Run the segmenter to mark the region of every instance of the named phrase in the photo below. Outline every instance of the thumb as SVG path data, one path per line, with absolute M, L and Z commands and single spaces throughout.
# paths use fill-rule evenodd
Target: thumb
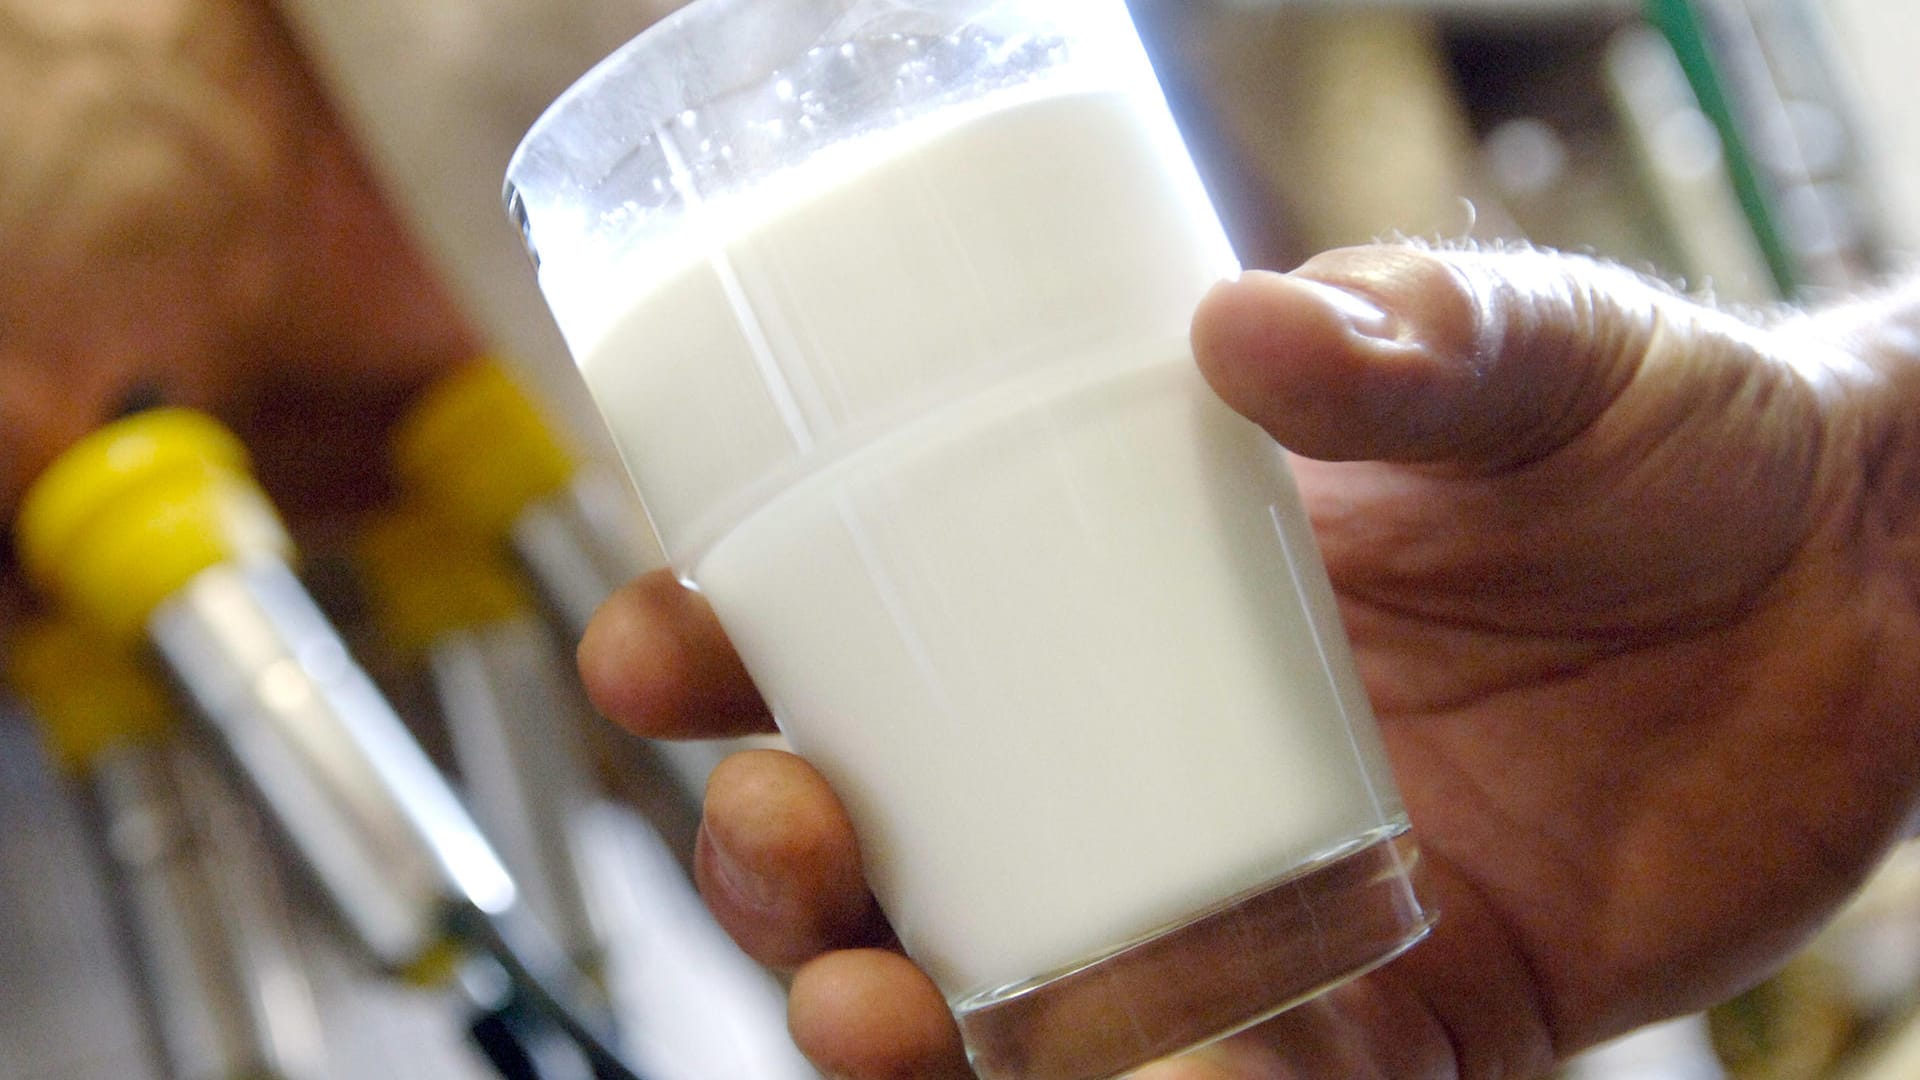
M 1320 459 L 1447 463 L 1471 472 L 1490 472 L 1532 461 L 1557 449 L 1594 421 L 1633 379 L 1664 326 L 1699 333 L 1698 308 L 1624 269 L 1592 260 L 1546 252 L 1437 251 L 1398 246 L 1339 249 L 1316 257 L 1288 275 L 1256 271 L 1216 287 L 1202 302 L 1192 327 L 1200 370 L 1226 402 L 1297 453 Z

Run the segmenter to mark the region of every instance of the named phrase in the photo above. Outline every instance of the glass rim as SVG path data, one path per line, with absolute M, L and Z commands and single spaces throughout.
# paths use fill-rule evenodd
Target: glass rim
M 516 182 L 568 123 L 614 85 L 633 91 L 634 109 L 662 120 L 700 105 L 768 73 L 780 60 L 793 58 L 809 46 L 799 39 L 810 36 L 812 44 L 839 40 L 834 28 L 854 22 L 864 26 L 886 18 L 908 20 L 944 9 L 969 23 L 984 22 L 998 15 L 1026 15 L 1052 6 L 1060 17 L 1081 20 L 1103 6 L 1125 12 L 1131 6 L 1123 0 L 920 0 L 914 5 L 895 0 L 690 0 L 635 35 L 576 77 L 529 125 L 506 164 L 503 196 L 509 199 Z M 643 100 L 649 89 L 658 106 L 648 107 Z M 700 48 L 724 42 L 726 49 Z

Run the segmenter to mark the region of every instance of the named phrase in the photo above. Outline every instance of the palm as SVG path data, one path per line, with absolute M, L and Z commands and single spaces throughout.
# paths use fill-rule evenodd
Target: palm
M 1762 970 L 1854 887 L 1904 818 L 1915 747 L 1890 745 L 1885 726 L 1854 710 L 1873 695 L 1861 678 L 1888 622 L 1872 560 L 1856 531 L 1862 504 L 1860 459 L 1846 445 L 1848 394 L 1721 339 L 1677 353 L 1651 333 L 1580 389 L 1545 443 L 1502 449 L 1467 468 L 1300 461 L 1298 471 L 1423 849 L 1450 922 L 1431 956 L 1411 958 L 1401 984 L 1442 1013 L 1487 1012 L 1519 1023 L 1507 1053 L 1563 1051 L 1664 1015 L 1716 1001 Z M 1831 725 L 1809 733 L 1807 716 L 1828 718 Z

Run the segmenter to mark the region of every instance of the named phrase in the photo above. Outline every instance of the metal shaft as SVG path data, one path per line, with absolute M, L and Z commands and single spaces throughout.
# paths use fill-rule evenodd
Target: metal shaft
M 428 651 L 429 672 L 446 721 L 458 770 L 471 807 L 520 884 L 528 905 L 583 970 L 599 971 L 605 939 L 590 910 L 578 847 L 578 823 L 595 796 L 571 715 L 572 697 L 556 675 L 563 669 L 546 625 L 528 616 L 448 633 Z
M 117 917 L 132 949 L 135 968 L 167 1076 L 174 1080 L 308 1080 L 318 1075 L 320 1052 L 319 1020 L 307 981 L 296 958 L 293 930 L 256 821 L 236 802 L 222 780 L 190 745 L 127 745 L 101 755 L 80 782 L 84 803 L 104 853 Z
M 497 919 L 516 907 L 515 883 L 476 824 L 285 564 L 263 559 L 204 570 L 153 612 L 147 630 L 161 657 L 361 945 L 388 971 L 414 972 L 446 949 L 449 925 L 474 913 Z

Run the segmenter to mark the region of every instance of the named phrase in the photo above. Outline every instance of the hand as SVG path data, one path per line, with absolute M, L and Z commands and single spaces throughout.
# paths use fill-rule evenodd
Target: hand
M 1225 400 L 1303 456 L 1297 471 L 1429 870 L 1424 891 L 1442 914 L 1434 936 L 1391 965 L 1279 1020 L 1165 1068 L 1165 1076 L 1532 1076 L 1597 1040 L 1722 999 L 1765 974 L 1851 892 L 1909 820 L 1920 783 L 1920 526 L 1919 292 L 1760 328 L 1694 305 L 1613 267 L 1561 256 L 1376 248 L 1331 252 L 1289 276 L 1255 273 L 1213 292 L 1193 331 L 1200 367 Z M 796 971 L 791 1020 L 800 1046 L 827 1072 L 852 1077 L 967 1076 L 956 1033 L 932 984 L 896 952 L 862 878 L 848 819 L 819 775 L 794 757 L 765 751 L 733 758 L 714 774 L 695 861 L 710 908 L 753 956 Z M 768 716 L 700 599 L 655 576 L 611 599 L 582 645 L 582 670 L 602 711 L 644 735 L 709 736 L 768 728 Z
M 114 415 L 128 399 L 149 396 L 210 410 L 235 426 L 250 444 L 269 490 L 294 513 L 328 516 L 377 496 L 385 426 L 423 383 L 476 353 L 476 337 L 428 271 L 266 0 L 190 0 L 81 6 L 0 0 L 0 68 L 12 105 L 0 119 L 0 156 L 7 193 L 0 221 L 0 483 L 0 520 L 10 523 L 25 487 L 67 444 Z

